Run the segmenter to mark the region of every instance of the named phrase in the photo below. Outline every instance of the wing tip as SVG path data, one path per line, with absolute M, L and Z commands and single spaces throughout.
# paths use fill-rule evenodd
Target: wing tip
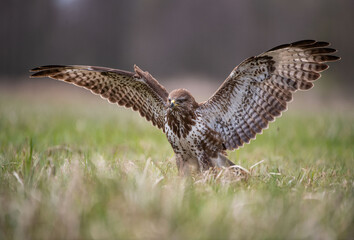
M 310 39 L 306 39 L 304 40 L 296 41 L 289 44 L 294 47 L 299 47 L 309 45 L 315 44 L 316 42 L 316 40 Z
M 69 66 L 63 65 L 44 65 L 42 66 L 36 67 L 29 70 L 31 72 L 36 72 L 46 70 L 60 68 L 64 68 Z
M 316 44 L 316 41 L 311 39 L 305 39 L 307 40 L 302 40 L 290 43 L 282 44 L 272 48 L 267 51 L 268 52 L 277 50 L 289 47 L 300 47 L 309 45 L 314 44 Z
M 47 71 L 41 71 L 40 69 L 40 71 L 33 73 L 35 74 L 30 75 L 30 78 L 34 78 L 47 77 L 48 75 L 44 73 Z
M 332 62 L 341 60 L 341 57 L 333 55 L 328 55 L 329 59 L 326 61 Z
M 289 47 L 296 47 L 305 49 L 314 48 L 322 48 L 327 47 L 331 45 L 329 42 L 322 41 L 318 41 L 311 39 L 305 39 L 307 40 L 302 40 L 280 45 L 272 48 L 265 52 L 268 52 L 277 50 Z

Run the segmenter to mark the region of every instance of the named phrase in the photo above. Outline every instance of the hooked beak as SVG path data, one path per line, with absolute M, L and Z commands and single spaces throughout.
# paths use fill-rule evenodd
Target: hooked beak
M 175 102 L 175 100 L 171 100 L 170 105 L 169 107 L 172 108 L 176 105 Z

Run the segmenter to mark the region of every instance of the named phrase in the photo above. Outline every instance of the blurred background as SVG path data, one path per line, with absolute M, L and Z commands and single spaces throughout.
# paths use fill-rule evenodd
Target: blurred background
M 181 0 L 177 1 L 155 0 L 25 0 L 3 0 L 0 9 L 0 41 L 1 45 L 0 60 L 0 88 L 5 89 L 26 85 L 25 90 L 42 83 L 63 87 L 54 81 L 29 79 L 28 70 L 36 66 L 52 64 L 74 64 L 104 66 L 132 71 L 134 63 L 148 71 L 170 90 L 179 87 L 190 88 L 194 94 L 200 95 L 204 98 L 214 92 L 233 68 L 246 58 L 259 54 L 277 45 L 304 39 L 313 39 L 331 42 L 333 47 L 339 50 L 337 55 L 343 57 L 340 62 L 334 62 L 316 87 L 320 101 L 338 100 L 341 104 L 353 105 L 353 78 L 351 72 L 354 60 L 354 33 L 353 29 L 354 19 L 354 0 L 310 0 L 287 1 L 277 0 L 218 0 Z

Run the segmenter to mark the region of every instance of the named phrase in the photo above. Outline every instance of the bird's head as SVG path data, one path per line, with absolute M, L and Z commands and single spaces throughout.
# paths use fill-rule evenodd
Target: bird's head
M 194 109 L 199 106 L 198 105 L 191 93 L 185 89 L 176 89 L 178 90 L 173 90 L 169 95 L 167 104 L 170 110 L 189 110 Z

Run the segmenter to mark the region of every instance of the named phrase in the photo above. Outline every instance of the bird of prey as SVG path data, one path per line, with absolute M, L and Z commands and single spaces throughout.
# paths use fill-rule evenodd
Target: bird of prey
M 227 167 L 235 165 L 226 156 L 226 150 L 234 150 L 255 139 L 256 135 L 268 127 L 268 123 L 272 121 L 287 109 L 287 103 L 292 100 L 293 93 L 298 90 L 307 90 L 313 87 L 313 82 L 321 77 L 320 73 L 329 67 L 325 63 L 339 60 L 340 58 L 332 55 L 336 50 L 329 47 L 330 43 L 311 40 L 304 40 L 278 46 L 257 56 L 251 57 L 245 60 L 234 69 L 215 93 L 206 102 L 198 103 L 187 89 L 178 89 L 168 93 L 164 87 L 151 75 L 134 65 L 134 72 L 101 67 L 73 65 L 64 66 L 60 65 L 51 65 L 34 68 L 30 71 L 36 72 L 30 77 L 47 77 L 71 83 L 87 89 L 111 102 L 137 111 L 145 118 L 164 132 L 175 153 L 177 166 L 180 174 L 187 175 L 196 170 L 201 172 L 213 167 Z

